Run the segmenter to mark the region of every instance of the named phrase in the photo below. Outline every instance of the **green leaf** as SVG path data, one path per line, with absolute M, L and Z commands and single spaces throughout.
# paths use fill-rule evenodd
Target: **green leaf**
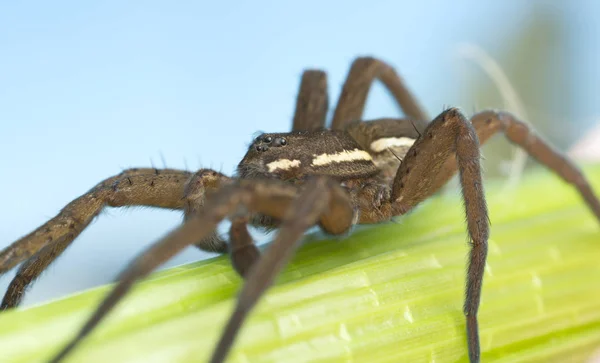
M 466 361 L 465 321 L 462 312 L 464 285 L 468 248 L 462 203 L 458 192 L 433 197 L 408 215 L 392 223 L 357 228 L 348 239 L 328 239 L 313 233 L 277 283 L 261 301 L 245 325 L 230 356 L 229 362 L 447 362 Z M 492 228 L 479 320 L 484 362 L 581 361 L 600 346 L 600 227 L 575 190 L 548 171 L 539 170 L 528 174 L 516 189 L 506 190 L 499 182 L 488 184 L 486 189 Z M 156 273 L 137 286 L 109 317 L 70 357 L 67 362 L 202 362 L 208 359 L 232 306 L 241 283 L 224 256 Z M 36 307 L 0 314 L 0 353 L 2 362 L 41 362 L 55 352 L 73 336 L 111 286 L 106 286 Z M 600 165 L 584 169 L 596 190 L 600 190 Z

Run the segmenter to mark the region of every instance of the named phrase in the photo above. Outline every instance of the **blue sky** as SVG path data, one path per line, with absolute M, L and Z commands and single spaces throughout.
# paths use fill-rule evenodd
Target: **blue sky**
M 330 98 L 335 101 L 350 63 L 357 55 L 376 55 L 396 66 L 432 116 L 446 105 L 459 105 L 470 112 L 476 105 L 462 103 L 457 88 L 459 63 L 455 50 L 460 42 L 475 42 L 493 54 L 501 49 L 503 40 L 526 24 L 536 2 L 418 1 L 358 1 L 328 2 L 305 0 L 301 1 L 230 1 L 214 2 L 104 1 L 100 2 L 56 1 L 5 2 L 0 7 L 0 154 L 1 161 L 0 196 L 4 208 L 0 209 L 0 247 L 4 247 L 55 215 L 62 206 L 103 179 L 119 172 L 122 168 L 151 165 L 184 168 L 212 167 L 231 173 L 256 131 L 285 131 L 289 128 L 300 75 L 304 68 L 315 67 L 329 71 Z M 182 217 L 172 212 L 132 209 L 107 211 L 97 220 L 40 280 L 26 301 L 30 303 L 110 281 L 137 252 L 176 225 Z M 581 95 L 576 118 L 588 126 L 599 115 L 596 89 L 600 79 L 599 27 L 594 16 L 600 9 L 598 3 L 590 0 L 573 3 L 540 2 L 550 11 L 568 19 L 569 51 L 574 55 L 568 71 L 576 78 Z M 367 117 L 399 115 L 382 88 L 376 87 L 368 103 Z M 168 264 L 173 265 L 203 257 L 195 250 L 186 251 Z M 0 280 L 2 292 L 9 280 L 6 276 Z

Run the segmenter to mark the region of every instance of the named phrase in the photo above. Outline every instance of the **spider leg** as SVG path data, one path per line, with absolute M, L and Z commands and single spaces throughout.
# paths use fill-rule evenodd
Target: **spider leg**
M 420 131 L 426 127 L 426 121 L 430 119 L 422 107 L 417 101 L 396 71 L 388 64 L 378 59 L 370 57 L 359 57 L 352 64 L 346 80 L 343 86 L 334 114 L 331 129 L 343 130 L 347 123 L 362 119 L 364 109 L 366 105 L 367 96 L 373 82 L 376 79 L 380 80 L 390 91 L 397 102 L 407 117 L 413 119 L 417 124 Z
M 472 124 L 458 109 L 453 108 L 445 111 L 432 121 L 408 152 L 398 170 L 392 186 L 391 204 L 393 216 L 404 214 L 435 191 L 435 177 L 449 157 L 456 156 L 465 208 L 468 232 L 471 246 L 467 276 L 464 312 L 466 316 L 469 358 L 471 362 L 479 362 L 480 356 L 477 316 L 481 293 L 489 233 L 489 221 L 481 174 L 478 136 Z
M 456 109 L 449 109 L 436 118 L 413 145 L 406 155 L 397 172 L 392 189 L 392 215 L 399 215 L 405 213 L 445 184 L 458 170 L 464 198 L 471 246 L 464 311 L 467 318 L 467 328 L 470 360 L 477 363 L 480 357 L 477 317 L 487 250 L 487 240 L 489 233 L 489 224 L 481 180 L 479 159 L 478 140 L 483 143 L 499 131 L 503 131 L 510 141 L 522 147 L 537 160 L 555 172 L 567 182 L 573 184 L 594 214 L 600 221 L 600 203 L 580 170 L 566 157 L 533 132 L 528 125 L 507 112 L 485 111 L 477 114 L 469 121 Z
M 510 141 L 520 146 L 531 156 L 557 174 L 565 181 L 573 185 L 578 191 L 594 215 L 600 220 L 600 203 L 580 169 L 562 153 L 554 148 L 546 141 L 538 135 L 525 123 L 519 120 L 511 113 L 493 111 L 489 110 L 481 112 L 473 116 L 471 121 L 477 131 L 481 145 L 498 132 L 503 132 Z M 434 188 L 438 188 L 454 175 L 456 171 L 456 159 L 452 156 L 446 162 L 436 178 Z
M 246 216 L 238 216 L 240 217 L 232 218 L 230 230 L 230 256 L 233 266 L 240 276 L 246 278 L 250 269 L 258 260 L 260 256 L 260 253 L 248 231 L 247 225 L 248 227 L 249 218 Z
M 118 176 L 110 178 L 102 182 L 85 194 L 71 202 L 59 212 L 59 214 L 34 231 L 15 242 L 0 252 L 0 274 L 9 270 L 41 249 L 45 245 L 66 235 L 73 239 L 98 215 L 104 206 L 118 206 L 143 205 L 173 209 L 179 209 L 183 208 L 182 193 L 184 183 L 191 174 L 185 171 L 170 171 L 164 172 L 157 169 L 143 169 L 144 173 L 139 168 L 132 171 L 126 171 Z
M 88 192 L 70 203 L 59 212 L 59 214 L 34 231 L 18 240 L 0 252 L 0 274 L 5 273 L 24 260 L 31 259 L 21 267 L 6 292 L 1 308 L 6 309 L 16 306 L 20 301 L 25 290 L 70 244 L 105 206 L 115 206 L 145 205 L 173 209 L 183 209 L 182 192 L 185 180 L 190 176 L 189 172 L 171 169 L 129 169 L 118 175 L 107 179 L 97 185 Z
M 66 234 L 48 243 L 32 256 L 24 262 L 9 285 L 2 302 L 0 309 L 4 310 L 19 306 L 26 290 L 52 262 L 58 258 L 77 236 L 73 234 Z M 206 192 L 215 190 L 223 183 L 229 183 L 231 179 L 224 175 L 208 169 L 202 169 L 194 174 L 185 184 L 183 198 L 183 206 L 185 219 L 192 217 L 198 208 L 203 205 Z M 144 176 L 152 176 L 183 173 L 184 178 L 187 172 L 171 169 L 158 170 L 154 169 L 130 169 L 114 177 L 108 178 L 93 189 L 111 188 L 123 178 L 132 178 L 131 183 L 136 182 L 135 177 Z M 227 244 L 214 231 L 210 236 L 197 243 L 196 246 L 205 251 L 223 253 L 227 252 Z M 156 187 L 157 180 L 153 179 L 150 183 L 154 182 Z
M 223 174 L 210 169 L 201 169 L 192 175 L 185 185 L 183 194 L 184 202 L 184 222 L 196 216 L 201 209 L 203 208 L 207 194 L 215 191 L 224 186 L 232 183 L 232 179 Z M 225 253 L 229 250 L 226 243 L 215 230 L 211 234 L 195 244 L 195 246 L 204 251 L 210 252 Z
M 328 105 L 327 77 L 325 72 L 318 70 L 305 70 L 302 75 L 300 89 L 297 98 L 296 107 L 293 119 L 292 131 L 309 131 L 321 129 L 325 127 Z
M 160 240 L 152 245 L 139 255 L 119 277 L 115 286 L 75 337 L 62 351 L 50 361 L 55 363 L 61 360 L 99 323 L 126 294 L 137 280 L 147 275 L 153 270 L 186 247 L 210 235 L 220 221 L 230 215 L 238 215 L 239 211 L 264 214 L 282 220 L 293 201 L 298 196 L 298 187 L 277 181 L 258 180 L 242 180 L 232 185 L 227 185 L 216 191 L 208 197 L 204 208 L 198 211 L 195 217 L 191 218 Z M 350 229 L 350 224 L 343 226 L 344 220 L 322 218 L 320 222 L 327 231 L 335 232 L 341 228 Z M 338 188 L 337 198 L 345 192 Z M 329 209 L 337 210 L 338 206 L 328 205 Z
M 48 244 L 23 263 L 18 270 L 15 277 L 11 281 L 0 306 L 0 310 L 6 310 L 16 307 L 20 304 L 27 289 L 51 263 L 55 261 L 70 244 L 71 241 L 67 235 L 59 239 Z
M 340 187 L 331 183 L 326 178 L 317 178 L 308 182 L 305 188 L 288 209 L 282 220 L 279 233 L 269 248 L 249 272 L 238 298 L 236 306 L 222 334 L 218 344 L 211 358 L 210 363 L 219 363 L 224 361 L 243 323 L 250 311 L 273 282 L 275 278 L 287 264 L 300 244 L 303 233 L 320 220 L 321 227 L 327 231 L 338 233 L 342 233 L 350 228 L 352 224 L 353 214 L 352 207 L 348 195 L 342 191 Z

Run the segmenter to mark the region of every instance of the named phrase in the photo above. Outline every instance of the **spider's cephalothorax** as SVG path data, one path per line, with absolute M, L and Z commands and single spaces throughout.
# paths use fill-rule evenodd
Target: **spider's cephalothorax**
M 360 217 L 365 210 L 365 217 L 378 212 L 384 199 L 389 196 L 390 186 L 386 183 L 384 169 L 379 168 L 374 161 L 374 156 L 355 141 L 347 131 L 324 130 L 296 131 L 289 133 L 273 133 L 263 134 L 257 137 L 238 166 L 238 177 L 245 179 L 276 179 L 302 186 L 310 177 L 325 176 L 345 189 L 351 200 L 359 221 L 368 223 L 368 220 L 362 221 Z M 279 222 L 267 215 L 259 214 L 251 217 L 252 225 L 266 227 L 276 226 Z M 322 229 L 329 233 L 336 234 L 342 233 L 346 230 L 329 230 L 321 224 Z M 365 197 L 365 193 L 371 193 L 372 197 Z M 381 155 L 378 149 L 373 155 Z M 386 138 L 388 142 L 393 138 Z M 376 144 L 377 140 L 370 141 Z
M 305 180 L 308 176 L 325 175 L 337 180 L 342 180 L 373 177 L 379 172 L 370 154 L 366 151 L 347 133 L 343 131 L 319 130 L 317 131 L 298 131 L 290 133 L 281 133 L 263 134 L 256 139 L 238 166 L 238 174 L 240 178 L 274 178 L 287 181 L 294 180 Z
M 237 176 L 232 178 L 212 170 L 203 169 L 193 173 L 171 169 L 131 169 L 105 180 L 63 208 L 57 216 L 0 252 L 0 274 L 21 264 L 2 301 L 2 309 L 18 306 L 26 289 L 70 244 L 104 207 L 141 205 L 183 210 L 186 222 L 152 245 L 121 274 L 119 281 L 78 334 L 51 362 L 58 362 L 74 348 L 107 314 L 137 281 L 187 246 L 194 245 L 204 250 L 230 253 L 234 268 L 246 279 L 236 306 L 212 356 L 211 362 L 223 362 L 246 316 L 293 254 L 305 230 L 316 225 L 330 234 L 344 234 L 356 223 L 381 223 L 407 212 L 434 193 L 458 171 L 463 195 L 471 250 L 468 264 L 464 310 L 465 315 L 469 358 L 473 363 L 480 360 L 477 314 L 481 294 L 489 231 L 489 223 L 481 175 L 479 146 L 499 131 L 577 189 L 593 213 L 600 219 L 600 203 L 584 177 L 574 164 L 529 129 L 527 125 L 507 112 L 483 111 L 468 119 L 456 108 L 447 109 L 429 123 L 429 119 L 393 69 L 382 61 L 372 58 L 359 58 L 353 63 L 336 107 L 330 129 L 324 129 L 328 105 L 325 72 L 309 70 L 303 74 L 291 133 L 268 133 L 257 137 L 238 166 Z M 406 115 L 406 119 L 382 119 L 360 122 L 370 86 L 376 78 L 384 83 Z M 279 228 L 279 234 L 261 257 L 248 232 L 248 224 L 266 228 Z M 232 220 L 227 243 L 215 231 L 216 225 L 225 218 Z

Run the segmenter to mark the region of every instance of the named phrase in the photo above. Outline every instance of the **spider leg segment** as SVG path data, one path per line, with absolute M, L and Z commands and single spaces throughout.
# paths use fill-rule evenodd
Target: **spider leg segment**
M 182 209 L 184 201 L 182 199 L 184 183 L 190 176 L 190 172 L 171 169 L 129 169 L 118 175 L 107 179 L 97 185 L 88 192 L 70 203 L 59 212 L 59 214 L 34 231 L 18 240 L 0 252 L 0 274 L 5 273 L 21 262 L 28 260 L 18 271 L 16 276 L 11 282 L 3 300 L 1 308 L 5 309 L 17 306 L 21 299 L 27 287 L 39 276 L 43 270 L 55 260 L 90 223 L 101 211 L 105 206 L 118 207 L 123 206 L 142 205 L 173 209 Z
M 185 221 L 196 216 L 203 207 L 208 193 L 211 193 L 226 185 L 230 185 L 233 179 L 223 174 L 210 169 L 200 169 L 189 178 L 185 185 L 183 193 L 184 205 L 184 219 Z M 194 245 L 204 251 L 210 252 L 225 253 L 228 251 L 227 243 L 220 237 L 216 231 L 215 231 Z
M 212 194 L 207 200 L 205 208 L 165 237 L 152 245 L 136 259 L 132 263 L 119 277 L 115 287 L 105 299 L 77 335 L 51 362 L 58 362 L 68 354 L 109 312 L 131 288 L 136 281 L 146 275 L 186 247 L 208 236 L 217 226 L 220 221 L 231 215 L 237 216 L 246 212 L 265 214 L 282 221 L 282 229 L 278 238 L 283 241 L 290 241 L 292 243 L 276 242 L 250 271 L 250 276 L 255 280 L 246 291 L 248 298 L 240 300 L 240 306 L 248 308 L 253 304 L 247 299 L 256 299 L 271 282 L 277 272 L 283 267 L 285 259 L 289 258 L 303 232 L 318 221 L 329 233 L 343 232 L 351 228 L 353 212 L 349 199 L 342 189 L 325 178 L 317 178 L 307 183 L 298 196 L 298 187 L 277 181 L 259 180 L 242 180 L 235 184 L 226 186 Z M 234 219 L 238 224 L 242 220 Z M 332 216 L 327 213 L 338 213 Z
M 240 276 L 246 278 L 249 270 L 258 260 L 260 256 L 260 253 L 248 231 L 247 227 L 249 220 L 247 216 L 240 216 L 232 219 L 229 235 L 230 237 L 230 256 L 233 266 Z
M 375 79 L 379 79 L 388 89 L 406 116 L 414 121 L 423 128 L 426 126 L 426 122 L 430 119 L 427 114 L 417 101 L 396 71 L 388 64 L 378 59 L 370 57 L 360 57 L 355 60 L 351 66 L 349 73 L 345 82 L 334 113 L 331 128 L 335 130 L 343 130 L 347 124 L 353 121 L 362 120 L 367 97 L 372 84 Z
M 15 276 L 10 283 L 0 306 L 0 310 L 5 310 L 16 307 L 20 304 L 27 289 L 51 263 L 55 261 L 70 244 L 73 241 L 66 235 L 48 244 L 24 262 L 19 268 Z
M 328 105 L 327 76 L 325 72 L 318 70 L 305 70 L 302 75 L 300 89 L 297 97 L 295 113 L 294 112 L 292 131 L 311 131 L 325 128 Z

